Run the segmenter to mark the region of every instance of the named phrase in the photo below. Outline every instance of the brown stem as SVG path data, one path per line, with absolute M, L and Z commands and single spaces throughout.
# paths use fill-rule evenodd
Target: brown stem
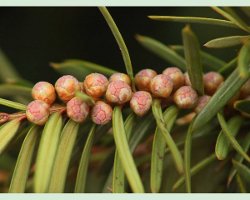
M 18 113 L 9 114 L 9 118 L 8 121 L 9 121 L 19 118 L 21 120 L 26 118 L 26 113 L 22 112 L 18 112 Z
M 21 120 L 26 118 L 26 114 L 23 112 L 19 112 L 17 113 L 10 114 L 6 113 L 0 113 L 0 124 L 5 123 L 5 122 L 13 120 L 19 118 Z
M 53 105 L 50 109 L 50 114 L 55 113 L 53 112 L 58 112 L 63 113 L 66 109 L 66 107 L 61 105 L 55 104 L 57 105 Z
M 9 120 L 9 114 L 7 113 L 0 113 L 0 124 L 4 123 Z

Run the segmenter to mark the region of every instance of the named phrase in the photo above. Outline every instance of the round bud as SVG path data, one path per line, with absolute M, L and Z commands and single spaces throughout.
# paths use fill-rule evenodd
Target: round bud
M 188 74 L 186 71 L 184 74 L 184 78 L 185 82 L 184 80 L 186 86 L 191 86 L 192 85 Z
M 67 113 L 68 117 L 72 119 L 74 121 L 80 123 L 84 121 L 87 118 L 89 111 L 90 110 L 88 105 L 83 100 L 78 97 L 74 97 L 69 101 L 67 103 Z
M 150 83 L 151 81 L 157 74 L 154 70 L 150 69 L 144 69 L 140 71 L 135 75 L 135 83 L 136 87 L 140 90 L 146 91 L 150 91 Z
M 123 81 L 129 85 L 131 85 L 131 81 L 128 75 L 123 73 L 114 73 L 114 74 L 110 76 L 109 80 L 110 82 L 115 81 L 119 81 L 117 80 L 122 81 Z
M 93 108 L 92 107 L 91 117 L 93 122 L 99 125 L 103 125 L 108 123 L 112 118 L 112 107 L 108 104 L 102 101 L 97 101 Z
M 168 76 L 172 79 L 173 83 L 173 90 L 176 90 L 185 84 L 185 80 L 184 75 L 180 69 L 176 67 L 168 67 L 170 68 L 166 68 L 163 72 L 163 74 L 164 74 Z
M 198 113 L 206 106 L 208 102 L 211 98 L 211 96 L 204 95 L 200 97 L 199 98 L 197 104 L 195 108 L 195 112 Z
M 87 76 L 86 77 L 83 83 L 84 85 L 85 90 L 87 94 L 95 98 L 98 98 L 104 95 L 106 91 L 108 84 L 108 79 L 103 75 L 99 73 L 92 73 Z
M 173 89 L 173 82 L 169 76 L 162 74 L 156 76 L 151 80 L 150 87 L 151 91 L 154 96 L 159 97 L 165 98 L 169 97 Z
M 122 81 L 113 81 L 109 83 L 106 93 L 106 98 L 109 102 L 119 104 L 123 104 L 127 102 L 131 99 L 132 95 L 132 91 L 130 86 L 126 83 Z
M 241 87 L 240 92 L 240 96 L 243 98 L 248 97 L 250 94 L 250 79 Z
M 134 93 L 130 101 L 130 106 L 133 111 L 139 116 L 142 116 L 146 114 L 151 107 L 152 102 L 152 98 L 150 93 L 145 91 L 139 91 Z
M 210 72 L 206 73 L 203 77 L 205 93 L 209 95 L 213 95 L 221 84 L 223 83 L 224 79 L 221 74 L 220 74 L 216 72 Z
M 80 86 L 78 80 L 74 77 L 70 75 L 65 75 L 61 77 L 56 81 L 55 86 L 56 91 L 59 97 L 62 101 L 66 102 L 73 98 L 75 95 L 76 91 L 78 91 L 80 90 Z
M 56 93 L 53 85 L 47 82 L 42 81 L 37 83 L 36 83 L 32 89 L 32 96 L 35 100 L 39 100 L 43 101 L 48 104 L 51 105 L 55 101 L 56 97 Z
M 174 95 L 174 101 L 178 107 L 184 109 L 188 109 L 192 108 L 196 105 L 198 98 L 198 96 L 196 92 L 192 87 L 188 86 L 183 86 L 177 90 Z
M 27 105 L 26 114 L 27 119 L 31 122 L 38 125 L 44 125 L 48 119 L 50 113 L 49 109 L 49 105 L 43 101 L 39 100 L 34 100 Z

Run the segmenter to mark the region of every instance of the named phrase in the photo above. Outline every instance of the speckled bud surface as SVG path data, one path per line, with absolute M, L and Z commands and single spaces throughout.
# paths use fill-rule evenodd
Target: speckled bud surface
M 132 95 L 132 91 L 130 86 L 126 83 L 122 81 L 112 81 L 108 86 L 106 93 L 106 98 L 109 102 L 119 104 L 123 104 L 127 102 L 131 99 Z
M 224 79 L 222 75 L 216 72 L 209 72 L 207 73 L 203 76 L 203 77 L 205 93 L 209 95 L 213 95 L 222 83 L 223 83 Z
M 148 112 L 151 107 L 152 102 L 152 98 L 150 93 L 145 91 L 139 91 L 134 93 L 130 101 L 130 106 L 133 111 L 139 116 L 143 116 L 144 115 Z
M 108 123 L 112 118 L 112 107 L 108 104 L 102 101 L 97 101 L 93 108 L 92 109 L 91 114 L 91 118 L 93 122 L 99 125 L 103 125 Z
M 168 67 L 170 68 L 166 68 L 163 72 L 163 74 L 164 74 L 168 76 L 172 79 L 173 83 L 173 90 L 176 90 L 185 84 L 185 80 L 184 75 L 180 69 L 176 67 Z
M 74 97 L 69 101 L 67 103 L 67 113 L 68 117 L 72 119 L 74 121 L 79 123 L 84 122 L 87 117 L 89 113 L 90 108 L 89 107 L 86 103 L 79 98 L 78 97 Z
M 173 89 L 173 82 L 168 75 L 161 74 L 156 76 L 151 80 L 150 85 L 150 89 L 152 94 L 157 97 L 165 98 L 169 97 Z
M 27 107 L 26 112 L 26 116 L 29 121 L 35 124 L 40 125 L 44 125 L 48 119 L 50 113 L 49 110 L 49 105 L 43 101 L 39 100 L 35 100 L 31 102 L 30 102 Z
M 157 74 L 154 70 L 150 69 L 144 69 L 140 71 L 135 75 L 135 84 L 138 89 L 141 90 L 150 92 L 150 83 L 151 81 Z
M 98 98 L 104 95 L 106 91 L 108 84 L 108 79 L 103 75 L 99 73 L 92 73 L 87 76 L 86 77 L 83 83 L 85 90 L 86 93 L 91 96 L 95 98 Z
M 198 96 L 196 92 L 192 87 L 188 86 L 183 86 L 177 90 L 174 95 L 174 101 L 178 107 L 184 109 L 188 109 L 192 108 L 196 106 L 198 100 Z
M 195 112 L 197 113 L 201 112 L 201 111 L 207 104 L 211 98 L 211 96 L 206 95 L 202 95 L 204 96 L 199 97 L 197 104 L 195 108 Z
M 114 73 L 114 74 L 110 76 L 109 80 L 110 82 L 115 81 L 122 81 L 128 84 L 129 85 L 131 85 L 131 81 L 128 75 L 123 73 Z
M 50 105 L 53 104 L 56 98 L 56 94 L 55 89 L 53 85 L 47 82 L 42 81 L 37 83 L 36 83 L 32 89 L 32 97 L 36 100 L 40 100 L 45 102 L 46 103 Z
M 62 101 L 66 102 L 73 98 L 75 95 L 76 91 L 78 91 L 80 90 L 80 86 L 78 80 L 72 76 L 70 75 L 66 75 L 61 77 L 56 81 L 55 86 L 56 91 L 59 97 Z

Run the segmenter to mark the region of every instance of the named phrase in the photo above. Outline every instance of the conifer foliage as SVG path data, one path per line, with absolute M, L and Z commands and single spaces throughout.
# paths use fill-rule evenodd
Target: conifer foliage
M 125 70 L 121 72 L 84 60 L 68 60 L 61 63 L 52 63 L 51 66 L 61 75 L 55 83 L 41 81 L 34 84 L 22 78 L 8 62 L 1 63 L 0 72 L 6 74 L 0 85 L 0 104 L 17 111 L 12 113 L 0 112 L 0 166 L 5 168 L 0 171 L 0 191 L 21 193 L 26 192 L 53 193 L 74 192 L 78 193 L 89 192 L 136 193 L 155 192 L 249 192 L 250 180 L 250 158 L 249 154 L 250 140 L 249 126 L 250 106 L 250 76 L 249 72 L 250 62 L 250 27 L 233 8 L 211 8 L 225 19 L 185 16 L 147 16 L 151 19 L 163 22 L 186 23 L 181 33 L 183 43 L 179 45 L 166 45 L 148 36 L 136 35 L 137 41 L 149 51 L 172 64 L 163 71 L 148 68 L 135 72 L 123 37 L 108 10 L 104 6 L 99 9 L 117 42 L 122 54 Z M 223 26 L 242 30 L 242 35 L 216 38 L 203 44 L 206 48 L 213 48 L 240 47 L 237 56 L 231 61 L 226 61 L 201 50 L 198 38 L 192 29 L 197 23 L 212 26 Z M 249 8 L 241 8 L 241 15 L 250 12 Z M 83 81 L 77 80 L 80 75 Z

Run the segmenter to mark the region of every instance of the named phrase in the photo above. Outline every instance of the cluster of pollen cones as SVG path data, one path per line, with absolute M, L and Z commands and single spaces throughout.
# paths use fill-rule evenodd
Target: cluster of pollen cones
M 70 75 L 65 75 L 59 78 L 54 85 L 43 81 L 36 83 L 32 89 L 32 96 L 34 100 L 28 104 L 26 111 L 26 118 L 31 122 L 38 125 L 44 125 L 48 119 L 49 115 L 54 111 L 66 112 L 68 117 L 74 121 L 80 123 L 84 122 L 89 115 L 94 123 L 101 125 L 108 123 L 112 118 L 112 106 L 117 105 L 124 106 L 129 103 L 131 109 L 136 115 L 141 116 L 145 115 L 151 108 L 153 98 L 157 98 L 162 100 L 162 105 L 171 104 L 175 104 L 181 109 L 193 109 L 195 113 L 199 113 L 209 101 L 211 97 L 225 80 L 218 72 L 207 72 L 203 77 L 205 94 L 201 96 L 193 89 L 187 73 L 183 73 L 178 67 L 168 67 L 160 74 L 151 69 L 144 69 L 138 72 L 134 77 L 134 81 L 137 91 L 133 91 L 131 85 L 131 80 L 127 74 L 121 73 L 115 73 L 108 78 L 102 74 L 98 73 L 92 73 L 86 76 L 83 82 L 79 82 L 76 78 Z M 250 85 L 250 80 L 244 84 L 239 95 L 246 97 L 250 95 L 249 89 Z M 93 104 L 86 102 L 80 97 L 76 96 L 77 92 L 83 93 L 93 99 Z M 59 104 L 56 101 L 64 102 Z

